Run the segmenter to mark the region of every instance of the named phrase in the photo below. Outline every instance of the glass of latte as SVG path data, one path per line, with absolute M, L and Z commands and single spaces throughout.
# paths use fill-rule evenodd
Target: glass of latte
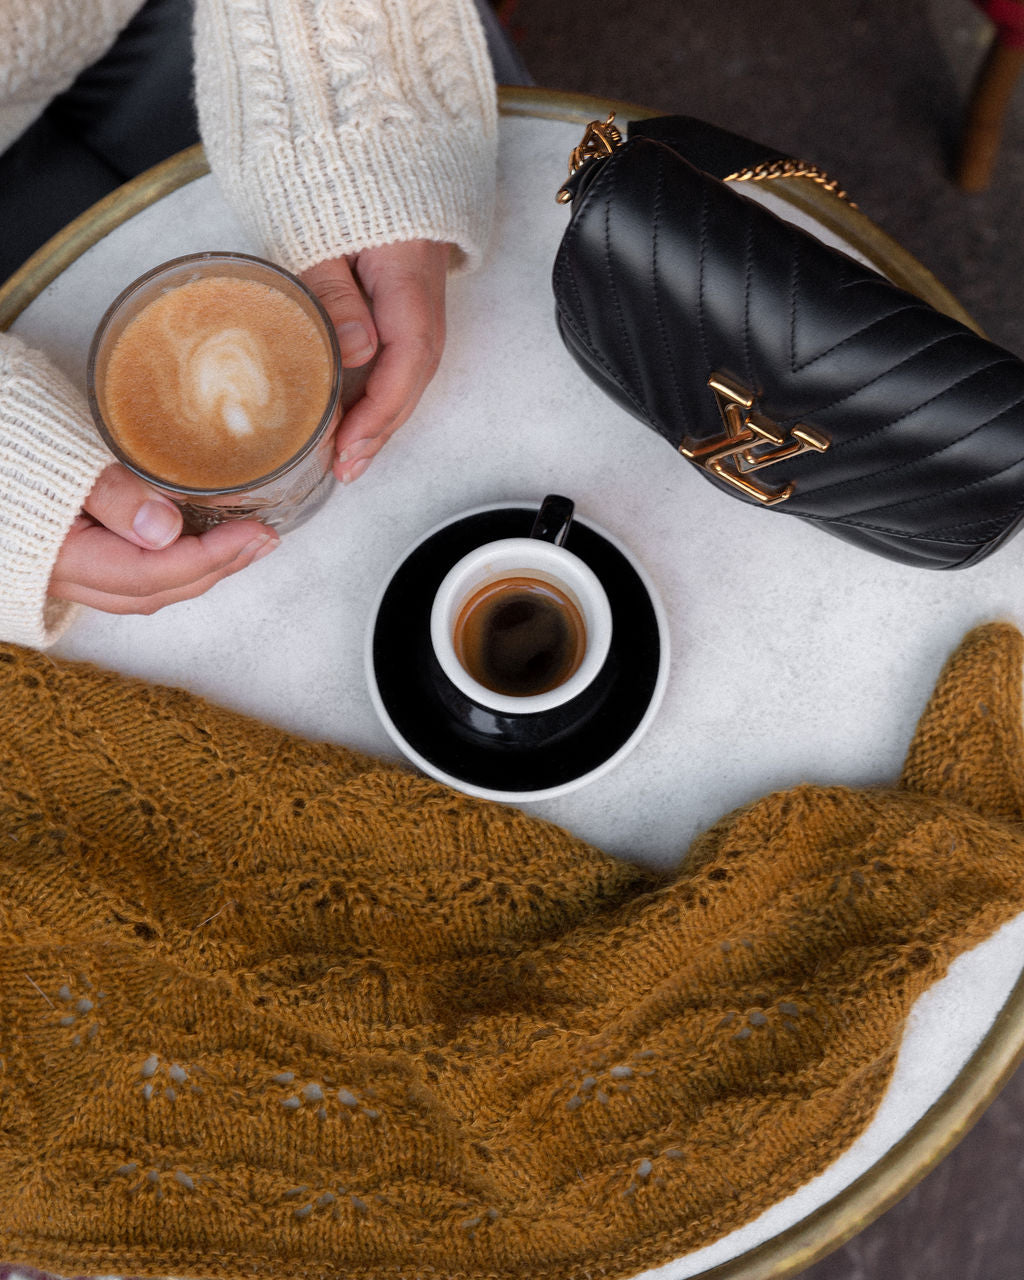
M 204 252 L 164 262 L 132 283 L 111 304 L 94 335 L 88 359 L 87 388 L 96 427 L 118 461 L 176 501 L 184 513 L 186 531 L 199 532 L 227 519 L 255 518 L 282 531 L 297 525 L 318 507 L 332 487 L 333 436 L 341 412 L 341 362 L 334 327 L 316 297 L 295 276 L 262 259 L 237 253 Z

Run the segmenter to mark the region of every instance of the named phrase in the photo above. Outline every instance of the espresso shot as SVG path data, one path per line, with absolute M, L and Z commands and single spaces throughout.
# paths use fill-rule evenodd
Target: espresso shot
M 87 385 L 97 428 L 119 461 L 177 501 L 192 532 L 227 519 L 256 518 L 280 528 L 290 527 L 317 507 L 332 486 L 333 434 L 339 416 L 341 369 L 334 329 L 316 298 L 294 277 L 271 264 L 245 255 L 206 253 L 168 262 L 135 282 L 112 305 L 94 337 Z
M 429 626 L 431 646 L 439 678 L 477 709 L 505 717 L 538 718 L 568 704 L 582 705 L 582 695 L 598 682 L 611 646 L 612 618 L 607 593 L 592 568 L 555 538 L 570 526 L 571 503 L 552 494 L 541 505 L 530 536 L 510 537 L 481 543 L 453 563 L 439 583 L 431 603 Z M 557 519 L 546 518 L 557 509 Z
M 488 583 L 470 597 L 457 618 L 454 637 L 456 654 L 471 676 L 493 692 L 518 697 L 531 697 L 559 687 L 576 672 L 586 651 L 586 628 L 577 605 L 555 584 L 539 579 L 520 576 Z

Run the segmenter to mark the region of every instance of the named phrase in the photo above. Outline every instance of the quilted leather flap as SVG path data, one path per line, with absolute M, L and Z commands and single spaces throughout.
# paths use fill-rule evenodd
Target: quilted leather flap
M 580 191 L 553 270 L 560 325 L 573 350 L 625 406 L 674 445 L 707 443 L 724 433 L 720 399 L 707 385 L 712 374 L 751 393 L 751 412 L 777 427 L 781 438 L 802 425 L 828 444 L 776 462 L 761 473 L 777 488 L 792 487 L 784 510 L 813 519 L 844 522 L 897 539 L 923 536 L 969 548 L 991 540 L 1017 516 L 1024 493 L 1024 363 L 863 265 L 693 166 L 662 142 L 639 137 L 612 154 Z

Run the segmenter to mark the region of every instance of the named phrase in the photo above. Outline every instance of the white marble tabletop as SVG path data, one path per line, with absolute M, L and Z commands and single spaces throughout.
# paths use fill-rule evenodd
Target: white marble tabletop
M 998 617 L 1024 624 L 1024 537 L 967 573 L 935 573 L 890 564 L 779 513 L 751 509 L 712 488 L 651 431 L 627 417 L 590 384 L 562 347 L 553 325 L 550 266 L 568 214 L 553 198 L 581 129 L 577 123 L 512 114 L 502 118 L 498 221 L 485 267 L 449 285 L 449 339 L 444 361 L 416 413 L 359 481 L 342 489 L 271 556 L 200 598 L 143 619 L 85 613 L 55 651 L 198 693 L 298 733 L 391 757 L 399 755 L 376 717 L 363 674 L 363 640 L 378 589 L 407 549 L 433 526 L 469 508 L 562 492 L 575 499 L 577 510 L 633 550 L 664 600 L 671 638 L 671 670 L 659 712 L 640 744 L 607 775 L 569 795 L 524 806 L 618 855 L 666 867 L 681 858 L 693 836 L 730 809 L 778 788 L 804 782 L 868 784 L 892 782 L 941 665 L 969 627 Z M 916 1006 L 893 1083 L 876 1121 L 840 1162 L 757 1222 L 659 1274 L 693 1276 L 799 1223 L 874 1166 L 942 1096 L 974 1053 L 1021 974 L 1023 918 L 965 958 Z M 48 351 L 80 386 L 89 336 L 107 303 L 127 282 L 160 260 L 200 249 L 255 251 L 207 178 L 203 176 L 135 216 L 80 257 L 20 315 L 13 330 Z

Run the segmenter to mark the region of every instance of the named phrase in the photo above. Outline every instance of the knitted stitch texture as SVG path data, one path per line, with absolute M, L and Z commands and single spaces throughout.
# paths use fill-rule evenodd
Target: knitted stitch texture
M 747 1221 L 827 1166 L 863 1130 L 886 1088 L 909 1008 L 956 956 L 1024 908 L 1020 633 L 999 623 L 972 632 L 949 662 L 915 735 L 900 784 L 876 791 L 802 785 L 727 816 L 697 841 L 674 875 L 657 879 L 515 809 L 470 799 L 405 770 L 343 749 L 302 741 L 194 698 L 9 646 L 0 648 L 0 928 L 0 1257 L 60 1272 L 317 1280 L 407 1276 L 559 1278 L 632 1274 L 705 1244 Z
M 0 0 L 0 152 L 5 151 L 57 94 L 68 88 L 81 70 L 102 56 L 135 13 L 142 7 L 143 0 L 26 0 Z
M 426 239 L 454 244 L 456 269 L 479 266 L 490 230 L 496 185 L 497 95 L 483 30 L 472 0 L 203 0 L 197 5 L 195 33 L 197 98 L 203 139 L 213 172 L 233 208 L 269 256 L 296 272 L 326 260 L 395 241 Z
M 196 0 L 196 92 L 203 139 L 215 178 L 262 253 L 297 271 L 372 246 L 417 239 L 451 242 L 456 272 L 480 264 L 489 235 L 496 191 L 497 93 L 482 28 L 472 0 Z M 85 399 L 46 361 L 0 333 L 0 637 L 42 649 L 55 642 L 78 610 L 45 596 L 57 554 L 101 468 L 112 460 L 95 435 Z M 141 0 L 0 0 L 0 147 L 10 141 L 74 75 L 105 50 Z
M 32 350 L 12 335 L 0 335 L 0 518 L 0 625 L 6 639 L 41 648 L 53 643 L 79 610 L 73 605 L 47 598 L 49 579 L 62 543 L 101 471 L 113 460 L 96 433 L 85 398 L 43 354 Z

